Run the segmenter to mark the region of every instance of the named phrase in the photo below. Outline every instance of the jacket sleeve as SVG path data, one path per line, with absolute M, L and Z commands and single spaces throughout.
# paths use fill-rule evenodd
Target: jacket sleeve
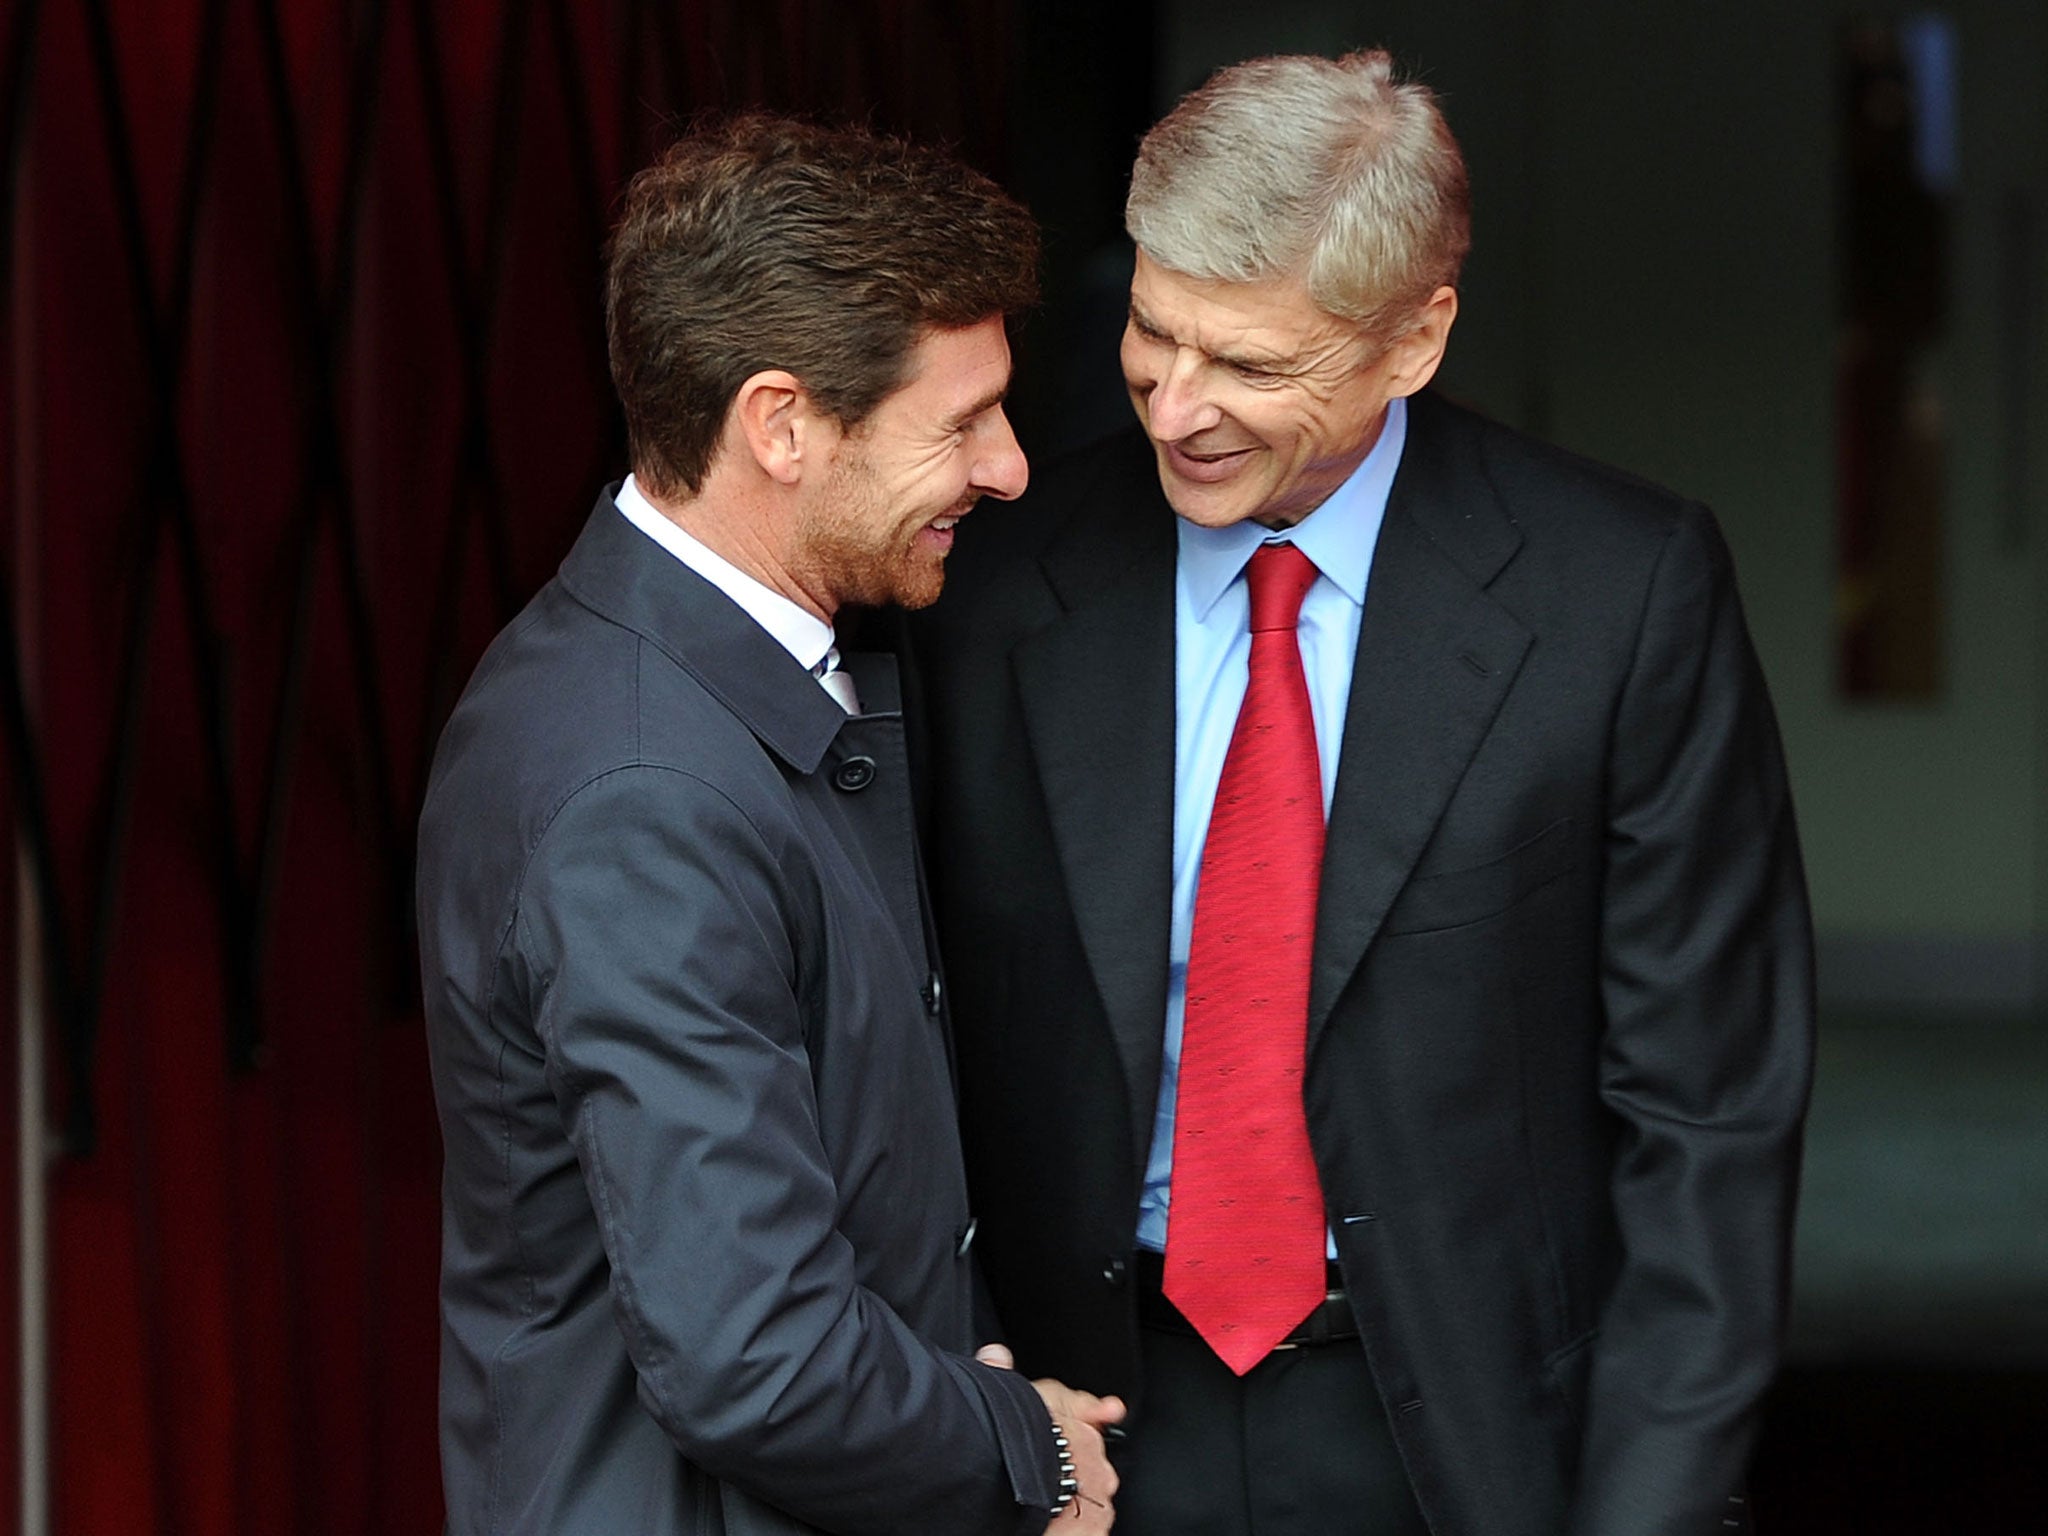
M 1029 1381 L 932 1346 L 856 1280 L 853 1250 L 836 1228 L 837 1193 L 814 1099 L 799 967 L 788 904 L 805 891 L 807 862 L 772 847 L 727 796 L 675 769 L 642 766 L 617 770 L 583 786 L 551 820 L 528 862 L 509 944 L 511 975 L 536 1023 L 548 1077 L 601 1230 L 615 1314 L 647 1408 L 691 1463 L 823 1530 L 853 1536 L 887 1532 L 1036 1533 L 1045 1529 L 1055 1473 L 1047 1414 Z
M 1620 1121 L 1610 1191 L 1624 1259 L 1601 1318 L 1591 1375 L 1572 1536 L 1720 1536 L 1749 1527 L 1743 1482 L 1759 1403 L 1775 1372 L 1785 1316 L 1801 1134 L 1811 1079 L 1813 1040 L 1811 938 L 1801 866 L 1775 722 L 1735 594 L 1730 559 L 1709 515 L 1693 507 L 1673 527 L 1651 580 L 1612 736 L 1602 926 L 1603 1041 L 1599 1093 Z

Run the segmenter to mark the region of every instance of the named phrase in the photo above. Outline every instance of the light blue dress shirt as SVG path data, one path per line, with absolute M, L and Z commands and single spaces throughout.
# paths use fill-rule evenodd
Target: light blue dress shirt
M 1277 533 L 1249 520 L 1217 530 L 1178 521 L 1174 824 L 1168 989 L 1159 1097 L 1137 1228 L 1138 1245 L 1163 1252 L 1166 1240 L 1178 1074 L 1195 891 L 1213 802 L 1247 682 L 1250 643 L 1248 587 L 1241 573 L 1262 542 L 1293 542 L 1320 571 L 1303 601 L 1298 637 L 1316 730 L 1326 817 L 1333 792 L 1371 561 L 1405 440 L 1405 399 L 1390 401 L 1380 435 L 1365 460 L 1330 498 L 1294 527 Z

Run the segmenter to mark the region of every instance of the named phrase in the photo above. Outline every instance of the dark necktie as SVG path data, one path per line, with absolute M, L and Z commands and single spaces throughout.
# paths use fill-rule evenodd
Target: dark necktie
M 1314 723 L 1296 633 L 1301 604 L 1318 571 L 1292 544 L 1263 545 L 1248 563 L 1251 643 L 1247 688 L 1223 767 L 1200 868 L 1189 954 L 1176 1112 L 1164 1291 L 1228 1366 L 1242 1376 L 1298 1325 L 1325 1296 L 1325 1216 L 1309 1145 L 1302 1096 L 1311 954 L 1325 829 Z

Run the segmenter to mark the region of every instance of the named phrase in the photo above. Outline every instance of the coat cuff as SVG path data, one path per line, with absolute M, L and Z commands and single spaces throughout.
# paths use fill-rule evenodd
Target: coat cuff
M 1050 1417 L 1036 1388 L 1019 1372 L 976 1364 L 972 1369 L 973 1380 L 992 1419 L 1014 1499 L 1019 1507 L 1018 1536 L 1039 1536 L 1048 1525 L 1059 1482 L 1058 1464 Z

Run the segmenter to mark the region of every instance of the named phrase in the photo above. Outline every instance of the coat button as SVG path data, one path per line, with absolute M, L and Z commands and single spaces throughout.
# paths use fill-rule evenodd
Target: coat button
M 956 1235 L 956 1258 L 966 1258 L 978 1232 L 978 1219 L 971 1215 Z
M 1127 1260 L 1119 1256 L 1111 1255 L 1105 1262 L 1102 1274 L 1104 1281 L 1112 1287 L 1120 1287 L 1125 1284 L 1128 1272 Z
M 929 1014 L 936 1016 L 940 1011 L 942 992 L 941 979 L 935 970 L 929 973 L 925 982 L 920 989 L 920 996 Z
M 839 790 L 851 793 L 863 790 L 872 783 L 876 775 L 876 765 L 873 759 L 864 755 L 857 755 L 847 759 L 838 766 L 833 775 L 833 783 Z

